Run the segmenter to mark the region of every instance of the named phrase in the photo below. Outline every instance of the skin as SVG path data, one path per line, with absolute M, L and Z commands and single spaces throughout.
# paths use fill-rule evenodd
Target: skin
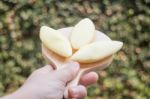
M 47 65 L 33 72 L 22 86 L 22 87 L 18 89 L 18 90 L 11 94 L 0 98 L 1 99 L 63 99 L 63 96 L 67 83 L 75 78 L 80 68 L 79 64 L 75 62 L 70 62 L 72 63 L 68 63 L 65 67 L 58 70 L 53 70 L 51 66 L 49 65 Z M 76 86 L 69 88 L 68 93 L 69 93 L 68 98 L 69 99 L 83 99 L 86 97 L 87 93 L 87 91 L 85 87 L 92 84 L 96 82 L 98 78 L 98 76 L 95 72 L 91 72 L 82 76 L 80 80 L 80 84 Z

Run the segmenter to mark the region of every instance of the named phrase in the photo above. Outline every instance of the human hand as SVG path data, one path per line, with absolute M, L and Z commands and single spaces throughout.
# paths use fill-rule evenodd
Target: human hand
M 49 65 L 43 67 L 33 72 L 30 77 L 26 80 L 25 84 L 18 90 L 14 93 L 10 95 L 3 98 L 2 99 L 39 99 L 63 99 L 63 95 L 67 84 L 68 82 L 74 79 L 77 74 L 79 70 L 79 64 L 74 62 L 70 63 L 66 66 L 65 67 L 58 70 L 53 70 L 51 66 Z M 98 75 L 94 72 L 90 72 L 90 73 L 83 75 L 80 80 L 80 85 L 70 88 L 69 87 L 68 94 L 68 99 L 83 99 L 86 97 L 87 93 L 85 86 L 87 86 L 96 82 L 98 78 Z

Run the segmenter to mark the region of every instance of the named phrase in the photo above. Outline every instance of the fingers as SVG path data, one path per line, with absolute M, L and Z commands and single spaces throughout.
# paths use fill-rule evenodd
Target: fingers
M 42 66 L 41 70 L 49 72 L 54 69 L 53 68 L 51 65 L 47 65 L 43 67 Z
M 91 72 L 86 74 L 81 77 L 81 79 L 80 79 L 80 84 L 83 84 L 79 86 L 73 87 L 69 89 L 69 92 L 68 93 L 69 93 L 69 99 L 84 99 L 86 96 L 87 94 L 86 88 L 84 86 L 87 86 L 97 82 L 96 81 L 98 80 L 98 76 L 96 72 Z M 81 86 L 84 85 L 84 86 Z
M 55 77 L 59 80 L 64 82 L 65 83 L 66 83 L 74 79 L 79 71 L 80 67 L 78 63 L 76 62 L 72 62 L 68 64 L 63 68 L 59 69 L 56 71 L 55 72 Z
M 36 70 L 35 73 L 48 73 L 52 71 L 53 69 L 51 65 L 47 65 L 43 67 Z
M 73 87 L 68 90 L 69 95 L 69 99 L 83 99 L 87 96 L 87 92 L 85 87 L 81 85 L 75 87 Z
M 88 73 L 84 75 L 80 78 L 80 84 L 81 84 L 85 86 L 86 86 L 96 83 L 98 79 L 98 76 L 96 72 L 92 72 Z

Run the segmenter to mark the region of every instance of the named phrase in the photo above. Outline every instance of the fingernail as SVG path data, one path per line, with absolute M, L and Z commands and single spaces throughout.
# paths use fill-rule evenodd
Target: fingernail
M 71 88 L 71 90 L 72 96 L 77 97 L 78 97 L 78 91 L 79 93 L 78 88 L 74 87 L 75 88 Z
M 78 63 L 77 62 L 73 62 L 69 64 L 70 67 L 71 65 L 71 67 L 74 71 L 78 71 L 80 67 Z

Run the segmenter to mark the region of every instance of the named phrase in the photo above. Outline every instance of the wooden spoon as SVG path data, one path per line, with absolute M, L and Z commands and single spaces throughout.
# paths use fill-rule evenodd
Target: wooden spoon
M 81 76 L 86 73 L 90 71 L 94 70 L 94 71 L 103 69 L 107 67 L 112 61 L 112 56 L 113 55 L 109 56 L 99 61 L 92 63 L 85 64 L 81 63 L 80 64 L 81 69 L 80 70 L 78 74 L 75 79 L 68 83 L 65 91 L 64 96 L 67 97 L 68 95 L 68 88 L 72 86 L 76 86 L 79 82 Z M 43 43 L 42 46 L 42 53 L 44 57 L 49 63 L 50 64 L 51 64 L 54 69 L 59 69 L 64 67 L 62 66 L 64 66 L 71 61 L 73 61 L 68 58 L 60 57 L 62 56 L 58 55 L 52 51 L 47 48 Z M 96 37 L 93 42 L 96 41 L 111 41 L 111 39 L 103 33 L 99 31 L 96 30 L 95 33 L 96 31 Z M 69 37 L 72 31 L 73 27 L 66 27 L 68 28 L 63 28 L 58 30 L 60 33 L 68 39 L 69 39 Z M 61 48 L 60 49 L 61 51 Z

